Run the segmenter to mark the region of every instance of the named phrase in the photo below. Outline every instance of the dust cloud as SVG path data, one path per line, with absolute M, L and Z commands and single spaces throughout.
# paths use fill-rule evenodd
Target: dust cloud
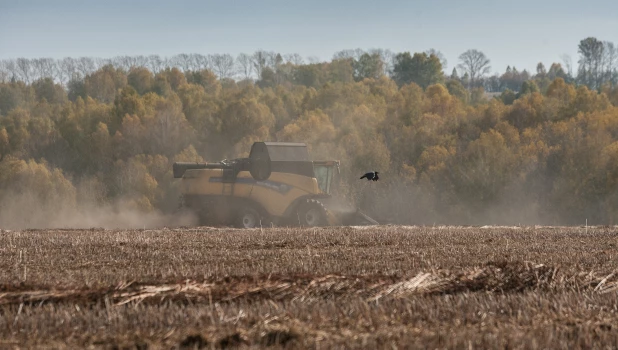
M 32 193 L 22 193 L 18 194 L 14 193 L 3 197 L 0 206 L 0 228 L 10 230 L 30 229 L 89 228 L 120 229 L 141 229 L 169 227 L 192 226 L 197 225 L 197 219 L 194 214 L 187 212 L 165 213 L 158 211 L 146 212 L 135 207 L 130 201 L 118 200 L 113 203 L 98 205 L 90 203 L 75 205 L 59 199 L 52 201 L 41 201 L 40 197 Z
M 411 225 L 472 225 L 476 226 L 489 225 L 519 226 L 546 225 L 584 225 L 587 219 L 589 224 L 593 222 L 590 216 L 586 217 L 584 212 L 579 216 L 565 217 L 559 214 L 546 198 L 549 190 L 528 189 L 524 184 L 514 181 L 506 185 L 491 201 L 473 197 L 453 196 L 451 189 L 436 188 L 426 184 L 410 183 L 397 176 L 389 177 L 385 172 L 380 183 L 357 183 L 354 190 L 355 204 L 368 215 L 382 224 Z

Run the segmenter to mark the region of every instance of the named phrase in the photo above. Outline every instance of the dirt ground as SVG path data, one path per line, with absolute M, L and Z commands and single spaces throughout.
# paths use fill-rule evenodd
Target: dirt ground
M 618 348 L 618 252 L 618 228 L 610 227 L 429 227 L 377 226 L 303 229 L 285 228 L 247 230 L 202 228 L 146 230 L 48 230 L 0 231 L 0 348 L 192 349 L 197 348 L 610 348 Z

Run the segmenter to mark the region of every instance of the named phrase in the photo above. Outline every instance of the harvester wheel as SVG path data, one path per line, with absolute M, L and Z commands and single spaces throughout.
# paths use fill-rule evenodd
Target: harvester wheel
M 243 207 L 238 213 L 236 223 L 236 227 L 241 228 L 255 228 L 261 226 L 261 216 L 258 211 L 250 207 Z
M 300 205 L 297 213 L 299 222 L 301 226 L 314 227 L 319 226 L 323 226 L 327 224 L 327 213 L 325 208 L 323 204 L 315 199 L 310 199 Z

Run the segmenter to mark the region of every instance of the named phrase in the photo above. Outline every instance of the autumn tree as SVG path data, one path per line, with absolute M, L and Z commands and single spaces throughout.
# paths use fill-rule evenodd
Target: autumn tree
M 152 73 L 149 69 L 142 67 L 135 67 L 130 70 L 127 79 L 127 83 L 131 86 L 136 90 L 138 94 L 142 95 L 146 93 L 151 91 L 153 86 L 154 81 L 154 77 Z
M 534 75 L 511 66 L 505 72 L 488 77 L 457 66 L 449 78 L 443 77 L 437 52 L 393 55 L 386 50 L 345 50 L 336 54 L 330 62 L 260 50 L 255 56 L 239 55 L 234 67 L 242 69 L 241 56 L 249 64 L 239 74 L 240 82 L 228 78 L 212 64 L 214 55 L 184 54 L 170 58 L 160 57 L 120 56 L 109 59 L 67 58 L 53 62 L 44 59 L 3 60 L 0 78 L 0 222 L 7 209 L 6 188 L 17 188 L 30 199 L 61 202 L 56 190 L 68 195 L 77 192 L 78 202 L 122 203 L 124 209 L 172 211 L 178 195 L 178 181 L 172 180 L 171 165 L 174 161 L 211 161 L 247 155 L 254 140 L 307 141 L 315 158 L 341 159 L 341 178 L 356 180 L 360 171 L 371 167 L 385 172 L 384 180 L 369 187 L 350 186 L 345 180 L 339 190 L 343 196 L 374 215 L 401 223 L 445 222 L 463 224 L 477 223 L 474 218 L 520 218 L 533 211 L 539 223 L 566 223 L 580 213 L 601 224 L 618 219 L 618 180 L 617 111 L 618 91 L 607 72 L 613 69 L 611 45 L 602 41 L 604 47 L 599 88 L 576 85 L 566 64 L 538 65 Z M 428 78 L 423 67 L 440 74 L 441 79 Z M 483 89 L 502 94 L 490 99 Z M 254 83 L 256 67 L 261 72 Z M 45 80 L 38 76 L 52 74 Z
M 328 64 L 327 69 L 328 81 L 332 82 L 336 82 L 347 83 L 354 81 L 354 74 L 353 59 L 335 59 Z
M 10 147 L 9 137 L 7 132 L 5 128 L 0 128 L 0 163 L 9 153 L 9 145 Z
M 117 91 L 127 85 L 127 76 L 122 72 L 110 65 L 108 65 L 103 67 L 99 70 L 85 77 L 84 84 L 84 88 L 87 95 L 106 103 L 112 102 L 115 99 Z

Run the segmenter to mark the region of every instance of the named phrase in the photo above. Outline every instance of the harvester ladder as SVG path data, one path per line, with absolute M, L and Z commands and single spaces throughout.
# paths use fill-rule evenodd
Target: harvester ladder
M 234 189 L 234 185 L 236 181 L 237 172 L 233 169 L 223 169 L 222 176 L 222 195 L 233 195 Z
M 233 195 L 234 189 L 234 183 L 232 182 L 223 182 L 222 185 L 222 195 Z

